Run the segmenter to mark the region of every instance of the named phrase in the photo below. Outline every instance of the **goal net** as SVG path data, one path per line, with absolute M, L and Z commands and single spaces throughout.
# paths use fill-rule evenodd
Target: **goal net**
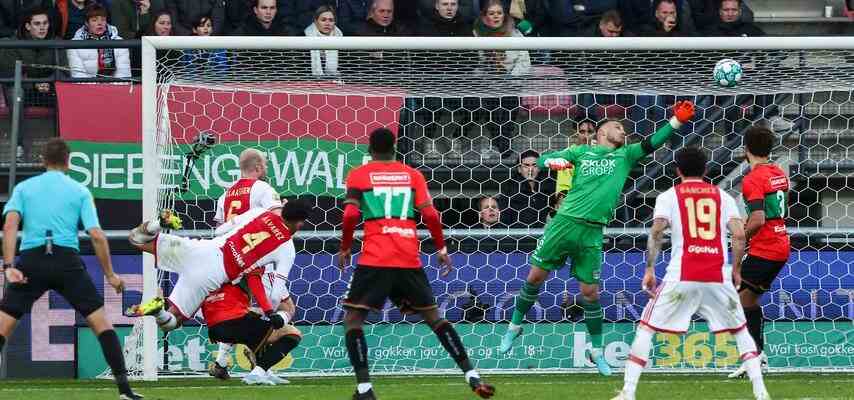
M 624 366 L 635 327 L 648 297 L 641 289 L 646 235 L 655 196 L 675 184 L 674 149 L 689 145 L 702 147 L 711 156 L 708 178 L 740 200 L 741 180 L 747 169 L 741 144 L 743 130 L 756 123 L 772 127 L 779 140 L 772 157 L 788 172 L 793 186 L 786 201 L 786 223 L 793 237 L 792 257 L 761 303 L 765 317 L 766 352 L 772 369 L 844 370 L 854 368 L 854 253 L 851 248 L 854 142 L 854 44 L 841 38 L 629 39 L 446 39 L 424 38 L 369 39 L 145 38 L 144 42 L 144 90 L 145 214 L 152 215 L 160 208 L 173 208 L 182 216 L 186 235 L 209 237 L 213 231 L 214 201 L 239 175 L 236 155 L 249 146 L 268 153 L 269 182 L 285 196 L 311 199 L 315 207 L 307 228 L 296 235 L 298 255 L 288 283 L 298 310 L 294 322 L 304 335 L 301 345 L 277 367 L 287 374 L 345 374 L 350 368 L 343 340 L 341 299 L 352 271 L 338 273 L 333 256 L 338 247 L 344 177 L 351 168 L 367 161 L 367 134 L 376 127 L 388 127 L 398 134 L 400 158 L 424 173 L 449 238 L 455 269 L 448 277 L 439 277 L 431 243 L 422 232 L 425 268 L 443 316 L 455 324 L 477 368 L 494 371 L 587 371 L 592 366 L 583 355 L 588 341 L 577 286 L 567 267 L 551 275 L 527 318 L 525 333 L 511 355 L 497 355 L 497 347 L 529 267 L 528 260 L 553 206 L 555 186 L 545 170 L 528 177 L 519 168 L 521 154 L 562 149 L 575 142 L 583 120 L 621 119 L 634 142 L 648 135 L 669 118 L 669 108 L 676 100 L 689 99 L 697 105 L 697 117 L 633 171 L 606 234 L 601 278 L 607 360 L 615 369 Z M 435 373 L 455 368 L 427 326 L 389 306 L 370 316 L 366 331 L 371 369 L 376 373 Z M 215 355 L 202 319 L 198 318 L 164 337 L 151 322 L 137 326 L 125 345 L 131 368 L 148 379 L 169 374 L 202 375 Z M 660 370 L 728 369 L 739 363 L 734 340 L 729 334 L 711 334 L 704 321 L 696 320 L 686 336 L 656 334 L 652 368 Z M 724 57 L 740 61 L 745 74 L 736 88 L 719 87 L 712 79 L 712 66 Z M 177 277 L 154 272 L 152 259 L 145 258 L 146 298 L 170 290 Z M 245 372 L 248 364 L 239 350 L 232 358 L 232 373 Z M 200 135 L 214 138 L 211 146 L 199 144 Z M 656 267 L 662 276 L 665 256 Z M 490 205 L 495 198 L 499 216 Z

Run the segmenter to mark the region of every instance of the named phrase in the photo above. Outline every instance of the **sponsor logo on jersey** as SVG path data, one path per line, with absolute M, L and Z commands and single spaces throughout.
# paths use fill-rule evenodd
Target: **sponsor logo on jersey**
M 782 177 L 771 177 L 770 180 L 770 184 L 773 190 L 774 189 L 778 189 L 784 187 L 788 186 L 787 185 L 788 179 L 784 176 L 780 176 Z
M 689 253 L 698 254 L 714 254 L 716 255 L 720 253 L 719 248 L 710 246 L 691 245 L 687 248 Z
M 597 176 L 612 175 L 616 167 L 616 160 L 610 159 L 603 159 L 601 160 L 581 160 L 580 172 L 582 176 L 589 176 L 593 175 Z
M 241 269 L 245 267 L 245 262 L 243 259 L 242 255 L 235 246 L 234 242 L 232 241 L 228 241 L 227 244 L 228 249 L 231 253 L 235 261 Z
M 416 233 L 415 229 L 411 228 L 407 228 L 392 226 L 382 226 L 382 234 L 395 234 L 399 235 L 403 237 L 415 237 Z
M 409 185 L 411 182 L 411 178 L 409 174 L 404 172 L 375 172 L 369 174 L 371 183 L 373 185 Z
M 776 225 L 778 226 L 774 226 L 774 232 L 777 233 L 786 233 L 786 226 L 784 225 Z

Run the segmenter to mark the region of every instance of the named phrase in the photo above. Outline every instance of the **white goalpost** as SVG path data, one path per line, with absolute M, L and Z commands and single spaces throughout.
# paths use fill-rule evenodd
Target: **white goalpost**
M 680 38 L 372 38 L 146 37 L 142 38 L 143 218 L 150 219 L 162 208 L 175 209 L 184 221 L 185 235 L 210 238 L 213 231 L 213 202 L 238 176 L 235 155 L 248 146 L 268 152 L 270 184 L 284 195 L 314 198 L 317 209 L 309 228 L 297 235 L 299 256 L 289 279 L 298 310 L 294 320 L 306 338 L 278 367 L 290 374 L 322 375 L 347 373 L 349 366 L 338 324 L 343 316 L 339 301 L 350 275 L 339 276 L 332 260 L 340 233 L 340 202 L 347 170 L 366 161 L 367 132 L 384 125 L 397 132 L 402 160 L 424 172 L 451 239 L 457 271 L 441 279 L 432 266 L 426 266 L 440 308 L 458 329 L 477 368 L 495 373 L 588 371 L 589 366 L 576 350 L 585 343 L 585 329 L 574 313 L 577 286 L 566 270 L 553 275 L 527 319 L 533 323 L 517 353 L 499 357 L 495 350 L 527 270 L 527 259 L 548 217 L 541 206 L 520 205 L 509 192 L 520 152 L 558 150 L 570 144 L 578 121 L 618 118 L 637 139 L 650 133 L 666 119 L 673 100 L 690 99 L 698 105 L 697 118 L 633 172 L 612 224 L 607 228 L 602 278 L 609 363 L 621 368 L 638 314 L 647 300 L 640 289 L 645 235 L 655 195 L 674 184 L 673 150 L 684 145 L 700 146 L 710 153 L 712 181 L 740 199 L 740 179 L 746 169 L 741 148 L 741 131 L 753 124 L 769 124 L 780 137 L 773 158 L 788 170 L 793 181 L 787 223 L 794 240 L 793 258 L 764 302 L 767 342 L 772 367 L 782 370 L 853 370 L 854 362 L 854 252 L 850 232 L 854 224 L 854 95 L 854 42 L 844 37 Z M 170 375 L 204 376 L 214 351 L 201 318 L 163 337 L 152 318 L 142 318 L 124 344 L 130 375 L 147 381 Z M 388 307 L 366 327 L 373 373 L 439 373 L 453 367 L 433 337 L 413 319 Z M 694 333 L 683 339 L 657 335 L 654 371 L 720 370 L 735 366 L 733 338 L 709 333 L 703 321 L 696 321 Z M 169 291 L 176 277 L 156 271 L 153 256 L 143 255 L 143 301 Z M 739 86 L 723 88 L 712 80 L 712 67 L 723 57 L 739 60 L 746 72 Z M 484 229 L 478 222 L 477 198 L 496 196 L 509 219 L 499 228 Z M 312 75 L 312 53 L 338 59 L 338 75 Z M 193 147 L 201 134 L 214 136 L 215 144 L 201 151 Z M 246 361 L 236 352 L 231 372 L 244 373 Z

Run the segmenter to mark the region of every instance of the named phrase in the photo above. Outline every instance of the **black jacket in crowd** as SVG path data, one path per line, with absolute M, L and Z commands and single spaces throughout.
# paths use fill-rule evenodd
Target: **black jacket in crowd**
M 462 17 L 458 13 L 453 19 L 447 19 L 439 15 L 434 8 L 432 15 L 428 18 L 421 21 L 417 28 L 417 35 L 422 36 L 460 37 L 472 37 L 472 25 L 464 22 Z
M 706 31 L 706 36 L 722 36 L 726 37 L 745 36 L 751 37 L 758 36 L 764 36 L 765 34 L 759 27 L 752 23 L 740 21 L 730 23 L 718 22 L 719 23 Z
M 508 207 L 501 211 L 502 220 L 513 227 L 524 228 L 539 228 L 545 225 L 550 207 L 550 196 L 555 192 L 555 181 L 550 176 L 547 170 L 541 170 L 535 180 L 533 190 L 529 183 L 515 168 L 510 179 L 502 184 L 501 191 L 502 195 L 507 198 Z

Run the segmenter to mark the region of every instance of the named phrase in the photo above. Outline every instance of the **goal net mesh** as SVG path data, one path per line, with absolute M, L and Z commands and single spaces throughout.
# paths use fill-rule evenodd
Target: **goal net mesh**
M 343 338 L 341 299 L 353 270 L 340 274 L 335 266 L 346 172 L 367 160 L 367 134 L 376 127 L 387 126 L 398 134 L 400 158 L 424 173 L 447 232 L 455 268 L 447 277 L 439 277 L 430 239 L 423 238 L 425 268 L 443 316 L 455 324 L 477 368 L 489 370 L 582 370 L 592 367 L 583 354 L 587 340 L 577 284 L 567 267 L 553 274 L 544 285 L 537 304 L 528 312 L 525 333 L 510 355 L 497 355 L 497 346 L 511 314 L 514 300 L 529 270 L 528 259 L 550 214 L 555 185 L 545 170 L 530 181 L 520 173 L 519 156 L 528 149 L 540 152 L 562 149 L 575 142 L 580 121 L 616 118 L 624 123 L 632 141 L 640 140 L 669 119 L 669 108 L 676 100 L 689 99 L 697 105 L 697 118 L 674 135 L 670 143 L 634 168 L 606 234 L 601 299 L 605 314 L 605 356 L 614 368 L 624 366 L 636 323 L 649 297 L 640 289 L 647 228 L 656 196 L 676 182 L 673 150 L 686 145 L 702 146 L 710 156 L 709 178 L 738 199 L 747 167 L 741 147 L 743 130 L 756 123 L 770 126 L 780 139 L 772 158 L 790 174 L 792 188 L 787 199 L 787 224 L 794 238 L 791 258 L 761 302 L 765 317 L 766 352 L 772 369 L 851 369 L 854 365 L 854 279 L 850 229 L 854 226 L 854 150 L 854 52 L 836 50 L 686 51 L 407 51 L 159 50 L 157 60 L 157 140 L 162 180 L 158 207 L 178 210 L 188 235 L 208 238 L 213 232 L 214 201 L 239 175 L 236 155 L 249 146 L 268 152 L 269 183 L 285 196 L 307 198 L 316 206 L 306 229 L 297 234 L 298 257 L 288 280 L 297 310 L 294 322 L 304 335 L 303 343 L 277 367 L 286 373 L 344 373 L 350 369 Z M 371 313 L 366 329 L 371 370 L 390 373 L 433 372 L 455 368 L 433 334 L 417 317 L 402 315 L 388 304 L 381 313 Z M 653 369 L 729 369 L 739 362 L 733 336 L 710 333 L 704 322 L 697 319 L 686 336 L 656 334 Z M 159 374 L 204 374 L 216 348 L 207 338 L 204 320 L 197 319 L 158 340 Z M 740 61 L 745 71 L 740 85 L 730 89 L 717 86 L 711 77 L 714 64 L 725 57 Z M 215 144 L 197 157 L 188 157 L 199 135 L 206 132 L 217 138 Z M 337 58 L 337 74 L 313 75 L 312 58 L 323 62 Z M 495 197 L 499 212 L 497 225 L 484 226 L 494 215 L 480 209 L 484 198 Z M 232 373 L 245 372 L 249 364 L 239 350 L 232 357 Z M 177 276 L 160 275 L 160 287 L 167 295 Z M 139 361 L 140 341 L 129 341 L 128 356 Z M 657 266 L 660 278 L 667 260 L 665 256 Z

